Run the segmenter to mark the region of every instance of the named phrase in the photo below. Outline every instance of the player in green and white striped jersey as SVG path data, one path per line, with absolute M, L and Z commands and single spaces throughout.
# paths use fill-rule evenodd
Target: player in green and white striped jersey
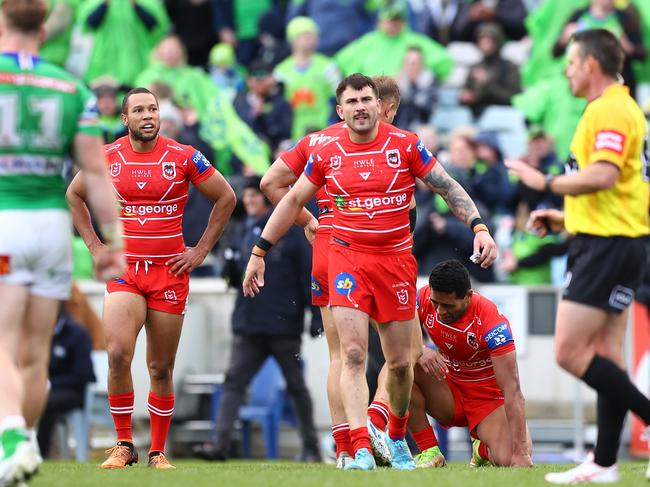
M 99 257 L 96 263 L 98 274 L 106 279 L 123 273 L 121 234 L 113 193 L 107 174 L 94 100 L 87 88 L 65 71 L 40 59 L 38 53 L 47 7 L 46 0 L 3 0 L 0 8 L 0 358 L 0 485 L 19 482 L 34 473 L 41 460 L 37 449 L 28 438 L 27 427 L 33 427 L 43 410 L 47 395 L 47 375 L 51 337 L 60 302 L 69 296 L 71 279 L 71 223 L 65 201 L 65 188 L 62 172 L 65 163 L 71 156 L 83 167 L 92 207 L 109 245 L 109 250 Z M 27 391 L 30 401 L 23 401 Z

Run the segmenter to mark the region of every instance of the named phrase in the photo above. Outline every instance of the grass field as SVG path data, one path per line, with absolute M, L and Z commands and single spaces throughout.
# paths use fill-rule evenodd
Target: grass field
M 487 468 L 472 471 L 464 464 L 452 464 L 445 469 L 402 472 L 386 469 L 370 472 L 337 471 L 332 465 L 310 465 L 280 462 L 248 461 L 233 461 L 221 464 L 193 461 L 176 461 L 177 471 L 153 471 L 146 468 L 146 464 L 141 464 L 122 470 L 105 471 L 98 468 L 98 463 L 50 462 L 43 464 L 40 472 L 30 483 L 31 487 L 126 486 L 233 487 L 265 486 L 280 487 L 307 486 L 328 487 L 368 486 L 377 487 L 523 487 L 549 485 L 544 482 L 543 477 L 546 472 L 567 469 L 568 465 L 545 464 L 526 470 Z M 622 481 L 617 486 L 639 486 L 648 485 L 643 479 L 647 462 L 626 462 L 621 465 Z

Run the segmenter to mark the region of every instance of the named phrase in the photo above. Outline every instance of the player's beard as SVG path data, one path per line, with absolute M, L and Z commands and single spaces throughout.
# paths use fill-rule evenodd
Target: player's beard
M 378 116 L 377 114 L 373 114 L 366 112 L 368 118 L 366 124 L 360 127 L 357 123 L 355 119 L 356 114 L 347 122 L 350 129 L 357 133 L 361 135 L 367 134 L 373 130 L 377 122 Z
M 151 135 L 146 135 L 141 131 L 137 129 L 132 129 L 130 130 L 132 138 L 140 142 L 149 142 L 153 140 L 158 136 L 160 129 L 159 125 Z

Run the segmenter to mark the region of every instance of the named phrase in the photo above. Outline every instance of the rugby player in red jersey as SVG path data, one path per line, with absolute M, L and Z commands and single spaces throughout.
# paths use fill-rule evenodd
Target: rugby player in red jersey
M 509 323 L 493 302 L 472 289 L 467 269 L 458 260 L 449 260 L 436 265 L 431 272 L 428 286 L 423 286 L 418 292 L 418 318 L 436 347 L 437 352 L 425 346 L 416 366 L 408 426 L 422 453 L 418 460 L 418 466 L 429 468 L 428 451 L 437 441 L 425 414 L 431 416 L 444 426 L 467 426 L 474 439 L 472 465 L 479 466 L 490 463 L 501 466 L 527 467 L 532 465 L 530 438 L 527 431 L 524 407 L 524 398 L 520 388 L 514 341 Z
M 125 96 L 122 108 L 123 123 L 128 127 L 128 135 L 104 147 L 115 193 L 121 208 L 128 272 L 107 284 L 103 318 L 106 330 L 109 361 L 108 389 L 110 410 L 115 423 L 118 442 L 101 468 L 122 468 L 138 461 L 138 455 L 133 445 L 131 423 L 134 401 L 131 365 L 137 337 L 144 324 L 147 336 L 147 363 L 151 384 L 148 400 L 152 438 L 148 465 L 153 468 L 174 468 L 164 456 L 164 448 L 174 407 L 172 373 L 189 290 L 189 273 L 203 261 L 222 233 L 236 202 L 235 194 L 222 175 L 217 172 L 199 151 L 158 134 L 160 123 L 157 98 L 145 88 L 135 88 Z M 187 201 L 189 182 L 215 203 L 202 237 L 195 247 L 185 247 L 181 228 L 183 213 Z M 67 192 L 75 226 L 94 256 L 105 246 L 93 229 L 85 203 L 87 191 L 78 173 Z
M 415 316 L 416 264 L 411 252 L 412 238 L 409 232 L 409 206 L 417 176 L 432 190 L 442 195 L 455 215 L 475 230 L 474 252 L 480 254 L 477 263 L 487 268 L 496 258 L 496 247 L 473 202 L 459 184 L 450 177 L 414 134 L 400 130 L 378 120 L 379 107 L 377 89 L 372 79 L 359 73 L 344 79 L 337 88 L 337 113 L 345 120 L 347 129 L 341 133 L 341 138 L 315 148 L 296 184 L 277 206 L 252 253 L 243 283 L 244 293 L 253 297 L 264 283 L 264 255 L 295 221 L 304 205 L 323 185 L 333 202 L 333 218 L 328 267 L 330 303 L 341 346 L 342 368 L 340 383 L 344 408 L 348 422 L 355 460 L 346 465 L 346 469 L 372 470 L 377 466 L 371 453 L 366 420 L 368 390 L 364 372 L 366 359 L 369 317 L 377 321 L 387 367 L 386 387 L 389 394 L 389 427 L 388 442 L 394 468 L 411 469 L 416 468 L 404 439 L 413 373 L 413 362 L 411 358 L 412 322 Z
M 351 450 L 349 429 L 342 403 L 339 384 L 341 367 L 339 340 L 329 306 L 329 294 L 327 274 L 328 251 L 332 228 L 331 224 L 333 216 L 331 200 L 323 187 L 316 192 L 319 217 L 317 222 L 308 210 L 302 210 L 296 222 L 304 227 L 307 237 L 313 243 L 313 254 L 311 282 L 312 304 L 320 308 L 330 359 L 327 381 L 327 393 L 332 423 L 332 433 L 336 446 L 337 468 L 343 468 Z M 339 122 L 320 131 L 306 135 L 292 148 L 277 159 L 262 178 L 261 189 L 273 203 L 277 204 L 301 175 L 313 148 L 339 137 L 342 130 L 346 130 L 345 122 Z M 369 415 L 382 424 L 375 426 L 369 418 L 368 426 L 371 430 L 371 438 L 376 460 L 384 465 L 390 464 L 390 456 L 383 435 L 388 419 L 387 394 L 382 380 L 373 401 L 369 408 Z M 377 86 L 380 102 L 379 119 L 391 124 L 399 107 L 400 97 L 399 88 L 393 78 L 386 76 L 377 76 L 372 78 Z M 419 355 L 422 343 L 419 327 L 414 325 L 414 332 L 417 339 L 414 345 L 415 360 Z M 413 198 L 411 212 L 415 213 L 415 202 Z

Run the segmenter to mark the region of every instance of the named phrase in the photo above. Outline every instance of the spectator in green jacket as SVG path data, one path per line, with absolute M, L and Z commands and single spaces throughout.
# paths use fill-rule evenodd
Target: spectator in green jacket
M 322 129 L 326 126 L 333 111 L 332 96 L 341 77 L 337 66 L 331 58 L 316 52 L 318 41 L 318 28 L 315 22 L 307 17 L 294 17 L 287 26 L 287 37 L 292 47 L 292 55 L 279 64 L 274 71 L 274 77 L 284 84 L 284 94 L 293 109 L 292 139 L 297 140 L 308 133 Z
M 187 65 L 187 58 L 185 49 L 179 37 L 174 34 L 169 34 L 158 45 L 155 50 L 152 63 L 136 79 L 135 85 L 148 87 L 154 82 L 162 82 L 172 87 L 173 98 L 182 101 L 197 110 L 200 117 L 204 115 L 208 107 L 216 95 L 217 88 L 204 70 Z
M 77 22 L 83 32 L 92 35 L 92 44 L 85 65 L 79 69 L 87 82 L 104 75 L 111 75 L 121 84 L 132 85 L 139 74 L 149 63 L 149 55 L 151 50 L 163 36 L 168 29 L 170 24 L 162 0 L 85 0 L 80 4 Z
M 378 27 L 373 31 L 366 34 L 339 51 L 334 57 L 345 76 L 355 72 L 360 72 L 369 76 L 382 75 L 394 76 L 401 70 L 406 52 L 411 47 L 416 46 L 420 48 L 423 54 L 426 67 L 432 71 L 438 80 L 443 81 L 450 72 L 453 66 L 453 60 L 444 47 L 426 36 L 413 32 L 406 24 L 408 12 L 406 1 L 402 0 L 394 0 L 380 9 Z

